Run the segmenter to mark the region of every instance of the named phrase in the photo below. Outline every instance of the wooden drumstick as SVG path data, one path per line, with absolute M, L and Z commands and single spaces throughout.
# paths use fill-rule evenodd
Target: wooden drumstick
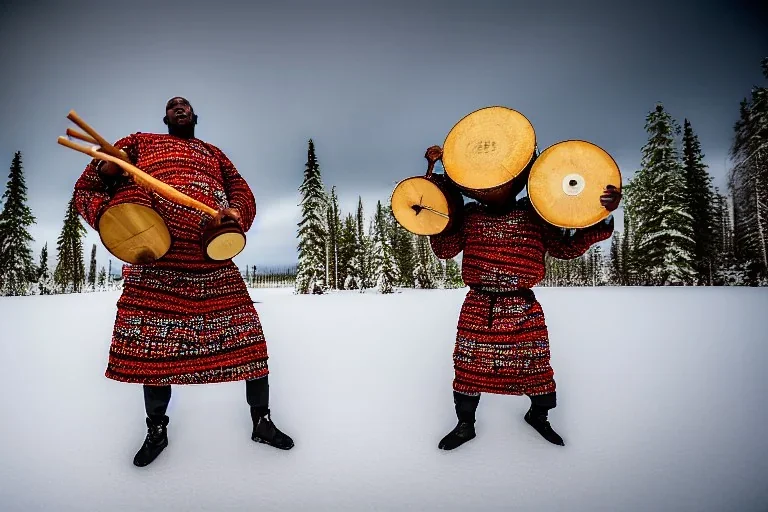
M 98 141 L 92 137 L 71 128 L 67 128 L 66 132 L 67 136 L 81 140 L 90 143 L 94 145 L 98 145 Z
M 217 211 L 207 205 L 192 198 L 146 173 L 132 164 L 114 156 L 99 152 L 95 147 L 87 147 L 68 140 L 66 137 L 61 136 L 57 138 L 59 144 L 88 155 L 94 158 L 109 161 L 119 166 L 125 171 L 132 176 L 135 182 L 142 187 L 155 192 L 170 201 L 196 209 L 213 217 L 217 215 Z
M 67 117 L 81 128 L 96 141 L 96 142 L 104 151 L 106 153 L 126 161 L 128 160 L 127 155 L 123 151 L 116 148 L 91 127 L 72 109 L 67 116 Z

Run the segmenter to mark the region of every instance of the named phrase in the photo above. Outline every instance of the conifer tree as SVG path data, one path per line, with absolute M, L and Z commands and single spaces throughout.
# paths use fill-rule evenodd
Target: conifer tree
M 634 266 L 649 284 L 663 285 L 668 284 L 692 284 L 695 272 L 692 266 L 694 246 L 691 214 L 686 210 L 685 197 L 685 184 L 675 139 L 680 130 L 678 126 L 661 104 L 657 104 L 655 110 L 647 115 L 645 128 L 650 136 L 642 151 L 641 167 L 626 188 L 627 198 L 625 210 L 629 210 L 634 227 L 632 257 Z
M 374 277 L 376 281 L 376 286 L 381 293 L 393 293 L 394 289 L 399 277 L 397 273 L 397 268 L 395 260 L 393 256 L 387 229 L 387 218 L 380 201 L 377 204 L 373 233 L 374 231 L 374 237 L 372 261 L 375 270 Z
M 416 287 L 424 289 L 433 289 L 438 287 L 438 276 L 435 271 L 436 270 L 435 263 L 436 258 L 431 248 L 428 236 L 416 236 L 416 264 L 414 272 Z
M 312 293 L 319 288 L 319 283 L 327 283 L 326 274 L 327 253 L 326 240 L 327 235 L 326 218 L 327 201 L 322 182 L 319 164 L 315 154 L 314 142 L 310 139 L 308 145 L 307 161 L 305 166 L 304 179 L 300 189 L 302 196 L 301 206 L 302 210 L 302 219 L 298 225 L 298 265 L 296 283 L 296 292 L 302 294 Z
M 339 257 L 340 217 L 338 201 L 338 197 L 336 196 L 335 187 L 331 188 L 331 195 L 328 203 L 327 214 L 327 224 L 328 228 L 327 237 L 328 257 L 329 261 L 328 284 L 329 288 L 336 289 L 340 289 L 340 284 L 338 280 L 339 266 Z
M 94 243 L 92 247 L 91 256 L 88 277 L 88 285 L 91 290 L 95 292 L 96 286 L 96 281 L 97 277 L 96 272 L 97 272 L 96 249 L 97 249 Z
M 747 273 L 747 284 L 757 284 L 762 279 L 768 279 L 768 87 L 756 86 L 752 88 L 751 100 L 742 100 L 740 107 L 740 117 L 734 126 L 735 134 L 730 156 L 736 163 L 729 176 L 729 186 L 733 200 L 734 254 L 740 265 Z M 768 79 L 768 57 L 762 61 L 763 74 Z
M 32 250 L 30 244 L 33 239 L 28 230 L 30 225 L 37 223 L 27 203 L 27 189 L 23 172 L 21 152 L 16 151 L 10 167 L 6 189 L 2 197 L 3 207 L 0 213 L 0 292 L 4 295 L 25 295 L 29 293 L 29 283 L 36 280 L 36 272 L 33 261 Z
M 74 205 L 74 195 L 69 201 L 63 227 L 58 239 L 57 250 L 57 264 L 54 273 L 54 282 L 62 293 L 81 292 L 85 281 L 85 268 L 83 258 L 83 250 L 82 239 L 87 232 Z
M 349 213 L 341 224 L 338 245 L 338 284 L 340 289 L 358 289 L 359 273 L 355 259 L 358 250 L 357 241 L 357 231 L 354 217 Z M 347 279 L 352 275 L 352 279 Z
M 398 285 L 413 288 L 416 284 L 414 274 L 417 257 L 415 251 L 415 239 L 414 235 L 402 227 L 397 221 L 390 206 L 387 209 L 387 215 L 390 227 L 391 244 L 400 277 Z
M 621 252 L 622 244 L 622 233 L 619 231 L 615 231 L 612 237 L 611 241 L 609 257 L 610 259 L 609 266 L 610 264 L 609 274 L 610 284 L 615 285 L 622 285 L 622 276 L 623 272 L 622 265 L 622 256 Z
M 713 200 L 713 194 L 712 179 L 707 170 L 699 141 L 693 130 L 689 119 L 684 119 L 683 148 L 683 169 L 685 184 L 685 208 L 691 216 L 691 223 L 694 242 L 692 257 L 692 266 L 695 273 L 695 280 L 698 285 L 712 285 L 713 248 L 714 220 L 712 216 Z
M 369 288 L 373 286 L 372 270 L 372 256 L 371 252 L 372 246 L 371 240 L 373 236 L 367 236 L 365 230 L 365 220 L 363 206 L 361 197 L 359 197 L 358 207 L 356 215 L 359 253 L 357 262 L 359 266 L 360 276 L 360 289 L 362 292 L 365 288 Z M 371 231 L 368 232 L 372 235 Z
M 446 270 L 445 285 L 446 288 L 461 288 L 465 286 L 465 284 L 462 279 L 461 270 L 457 262 L 452 258 L 446 260 L 446 264 L 445 266 Z
M 54 284 L 52 275 L 49 267 L 47 242 L 43 247 L 41 252 L 37 278 L 38 292 L 41 295 L 48 295 L 54 293 Z
M 100 290 L 104 290 L 106 285 L 106 271 L 105 267 L 102 266 L 99 272 L 98 277 L 98 286 Z

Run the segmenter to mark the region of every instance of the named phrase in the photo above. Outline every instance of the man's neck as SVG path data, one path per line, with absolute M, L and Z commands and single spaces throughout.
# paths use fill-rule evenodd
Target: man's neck
M 176 128 L 170 127 L 168 133 L 171 135 L 181 138 L 190 139 L 195 137 L 194 131 L 194 127 L 186 128 Z

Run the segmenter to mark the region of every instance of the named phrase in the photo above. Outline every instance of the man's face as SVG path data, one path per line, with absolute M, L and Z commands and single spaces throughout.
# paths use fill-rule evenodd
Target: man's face
M 194 122 L 193 118 L 194 112 L 191 106 L 187 100 L 183 98 L 178 97 L 170 100 L 166 107 L 166 117 L 167 115 L 169 125 L 186 126 L 193 124 Z

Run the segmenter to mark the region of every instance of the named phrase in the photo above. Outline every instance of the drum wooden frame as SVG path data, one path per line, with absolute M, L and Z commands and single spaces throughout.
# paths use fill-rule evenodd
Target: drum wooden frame
M 502 106 L 491 106 L 476 110 L 462 118 L 449 132 L 444 142 L 442 163 L 447 175 L 461 190 L 467 196 L 485 203 L 500 203 L 508 200 L 518 185 L 517 180 L 529 170 L 536 158 L 537 145 L 535 130 L 530 120 L 517 110 Z
M 612 185 L 621 191 L 621 173 L 615 160 L 602 148 L 593 143 L 583 140 L 573 139 L 559 142 L 548 147 L 538 156 L 530 171 L 528 178 L 528 196 L 535 211 L 547 222 L 560 228 L 579 229 L 589 227 L 606 219 L 611 213 L 602 206 L 600 198 L 607 185 Z

